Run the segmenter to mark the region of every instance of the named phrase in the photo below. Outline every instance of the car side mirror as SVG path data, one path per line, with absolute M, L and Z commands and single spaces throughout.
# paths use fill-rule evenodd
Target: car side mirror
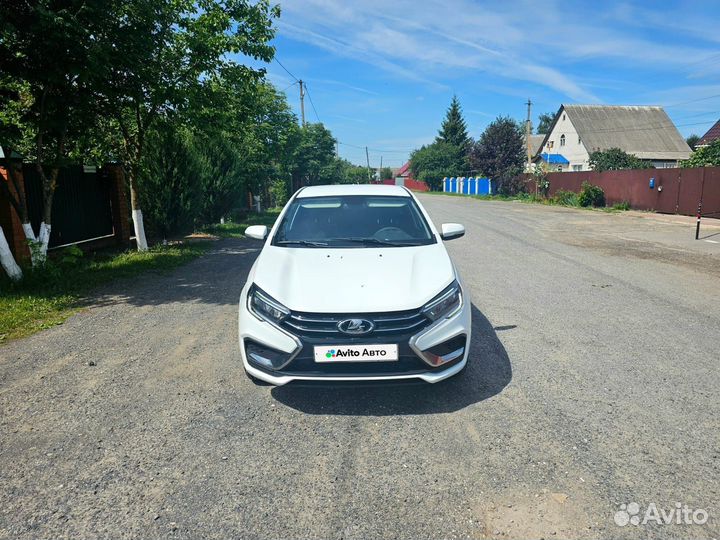
M 259 240 L 265 240 L 268 235 L 268 227 L 264 225 L 254 225 L 246 228 L 245 232 L 245 236 L 251 238 Z
M 441 233 L 440 235 L 443 240 L 450 240 L 462 237 L 465 233 L 465 229 L 463 225 L 456 223 L 445 223 L 441 225 Z

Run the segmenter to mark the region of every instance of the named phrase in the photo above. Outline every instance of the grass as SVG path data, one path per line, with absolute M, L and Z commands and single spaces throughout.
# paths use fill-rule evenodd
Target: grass
M 82 257 L 62 257 L 48 262 L 43 270 L 25 269 L 25 276 L 20 283 L 12 283 L 4 275 L 0 281 L 0 343 L 13 339 L 27 336 L 46 328 L 60 324 L 77 311 L 84 296 L 93 288 L 116 279 L 133 277 L 146 272 L 167 272 L 201 255 L 208 247 L 206 243 L 194 242 L 193 243 L 154 247 L 146 252 L 129 251 L 123 252 L 104 252 Z
M 259 214 L 253 213 L 237 222 L 233 221 L 227 222 L 223 224 L 217 224 L 206 226 L 201 231 L 225 238 L 243 238 L 245 229 L 249 226 L 254 225 L 264 225 L 271 227 L 279 215 L 280 209 L 272 209 Z
M 205 241 L 180 243 L 167 246 L 156 246 L 145 252 L 131 251 L 106 251 L 84 256 L 76 247 L 68 248 L 51 259 L 42 270 L 24 269 L 25 276 L 20 283 L 12 283 L 0 270 L 0 344 L 9 340 L 27 336 L 46 328 L 61 324 L 70 316 L 79 310 L 82 301 L 92 289 L 116 279 L 133 277 L 148 272 L 165 273 L 203 254 L 209 246 Z M 204 227 L 203 232 L 226 238 L 242 238 L 246 227 L 253 225 L 272 225 L 280 213 L 279 209 L 257 214 L 251 214 L 240 222 L 231 222 Z

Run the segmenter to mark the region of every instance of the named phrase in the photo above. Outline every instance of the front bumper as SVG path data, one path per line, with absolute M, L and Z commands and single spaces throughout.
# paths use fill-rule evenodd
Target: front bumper
M 247 310 L 247 287 L 242 290 L 239 306 L 239 345 L 244 368 L 251 376 L 274 385 L 283 385 L 293 381 L 399 381 L 415 379 L 431 383 L 439 382 L 460 372 L 466 366 L 471 339 L 471 308 L 469 298 L 465 298 L 459 311 L 447 318 L 443 318 L 416 332 L 389 337 L 343 338 L 320 336 L 316 338 L 295 335 L 268 322 L 260 320 Z M 328 339 L 345 343 L 351 341 L 356 344 L 371 343 L 398 343 L 399 360 L 387 362 L 339 362 L 335 364 L 315 364 L 313 358 L 314 345 L 328 344 Z M 270 369 L 248 360 L 246 341 L 284 352 L 288 355 L 288 359 L 280 369 Z M 462 355 L 436 367 L 430 365 L 426 351 L 462 335 L 466 336 Z

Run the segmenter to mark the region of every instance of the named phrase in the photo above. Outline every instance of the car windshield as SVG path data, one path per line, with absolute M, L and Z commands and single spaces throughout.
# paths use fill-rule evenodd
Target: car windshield
M 399 247 L 431 244 L 436 242 L 428 225 L 413 198 L 396 196 L 352 196 L 307 197 L 296 198 L 289 206 L 279 226 L 272 245 L 287 247 L 373 247 L 384 246 Z

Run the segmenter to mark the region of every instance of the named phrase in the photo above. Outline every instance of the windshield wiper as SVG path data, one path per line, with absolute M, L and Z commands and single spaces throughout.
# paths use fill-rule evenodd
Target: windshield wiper
M 329 244 L 326 242 L 315 241 L 305 240 L 282 240 L 274 242 L 277 245 L 300 245 L 310 247 L 323 247 Z
M 417 246 L 422 244 L 418 242 L 407 242 L 409 243 L 401 242 L 395 242 L 369 237 L 346 237 L 342 238 L 335 238 L 329 239 L 330 242 L 339 241 L 362 243 L 368 245 L 380 245 L 400 247 L 409 246 Z

